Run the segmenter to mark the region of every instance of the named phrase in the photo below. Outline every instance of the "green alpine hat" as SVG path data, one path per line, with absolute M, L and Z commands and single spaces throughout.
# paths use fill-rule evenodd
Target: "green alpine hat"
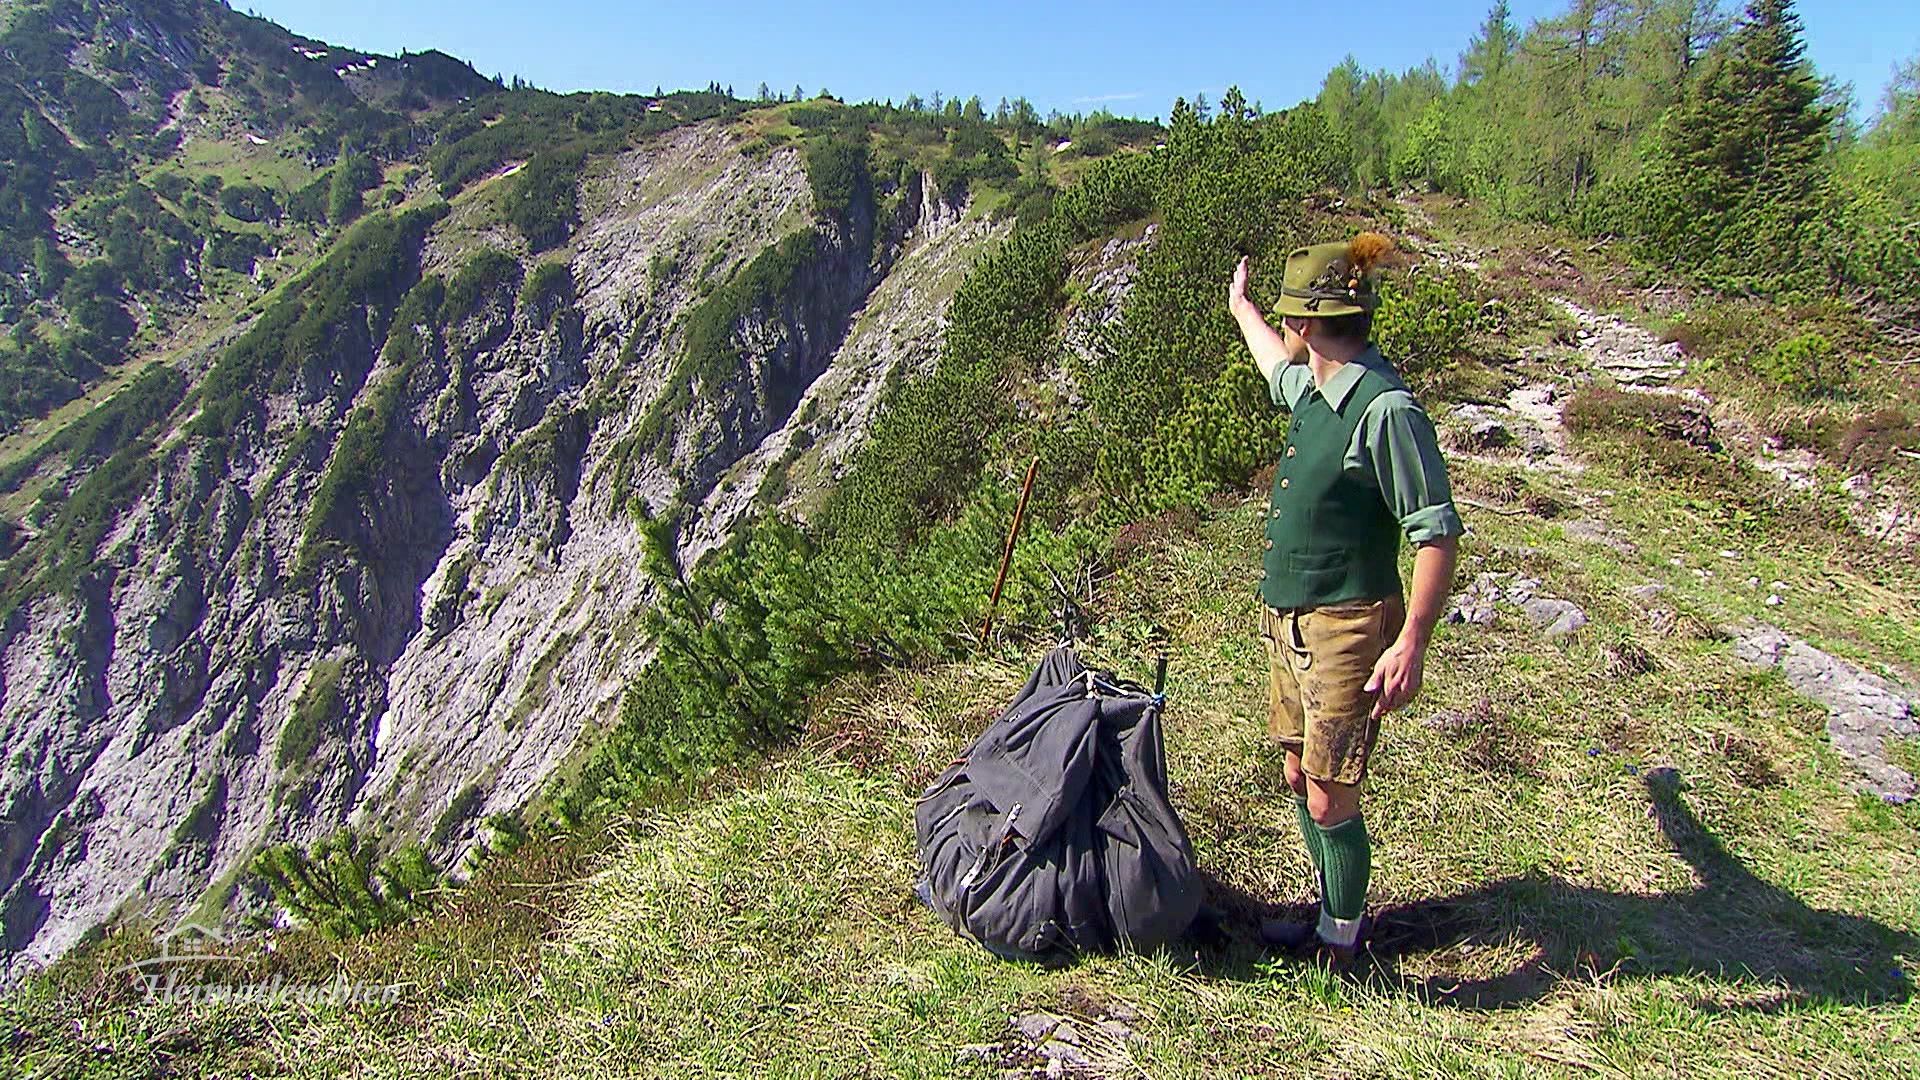
M 1287 317 L 1330 317 L 1371 311 L 1378 305 L 1375 270 L 1381 260 L 1395 249 L 1392 241 L 1379 233 L 1363 232 L 1349 242 L 1325 243 L 1298 248 L 1288 255 L 1283 273 L 1282 293 L 1274 312 Z

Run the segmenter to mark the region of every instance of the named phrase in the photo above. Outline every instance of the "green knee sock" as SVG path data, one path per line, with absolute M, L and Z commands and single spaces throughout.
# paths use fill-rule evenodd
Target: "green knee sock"
M 1358 815 L 1330 827 L 1313 826 L 1319 837 L 1324 880 L 1323 913 L 1343 923 L 1358 920 L 1364 910 L 1371 869 L 1371 846 L 1363 819 Z
M 1296 797 L 1296 808 L 1301 830 L 1310 859 L 1313 865 L 1321 892 L 1324 897 L 1326 885 L 1323 848 L 1320 830 L 1312 818 L 1309 808 L 1308 800 L 1304 797 Z

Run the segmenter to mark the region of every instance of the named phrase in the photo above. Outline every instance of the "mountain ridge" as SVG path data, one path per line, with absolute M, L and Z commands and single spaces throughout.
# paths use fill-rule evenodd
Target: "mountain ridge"
M 914 166 L 869 181 L 863 151 L 841 212 L 818 210 L 805 152 L 735 132 L 726 120 L 661 123 L 643 98 L 635 113 L 655 133 L 590 151 L 558 244 L 508 223 L 530 182 L 526 154 L 480 177 L 436 189 L 423 170 L 388 161 L 382 202 L 313 244 L 311 260 L 253 301 L 259 313 L 157 362 L 81 420 L 103 434 L 78 439 L 70 422 L 15 459 L 15 500 L 38 494 L 15 535 L 7 620 L 0 636 L 1 710 L 13 754 L 1 794 L 10 822 L 0 870 L 10 974 L 48 962 L 127 905 L 220 910 L 254 854 L 277 843 L 309 844 L 349 824 L 399 843 L 431 839 L 435 861 L 454 867 L 492 816 L 515 813 L 608 710 L 646 656 L 635 620 L 650 596 L 629 504 L 687 507 L 690 562 L 723 541 L 775 473 L 783 478 L 819 432 L 857 433 L 893 366 L 925 367 L 940 337 L 868 345 L 852 366 L 838 362 L 848 328 L 901 258 L 940 263 L 928 297 L 896 309 L 935 318 L 961 264 L 1004 232 Z M 743 362 L 726 374 L 680 374 L 689 318 L 786 241 L 806 251 L 716 326 Z M 274 40 L 301 64 L 326 66 L 347 93 L 394 96 L 412 85 L 415 66 L 288 36 Z M 177 38 L 131 15 L 105 41 L 148 40 L 161 59 L 192 60 Z M 794 416 L 805 392 L 830 370 L 849 407 Z M 722 474 L 776 433 L 784 450 L 722 486 Z M 692 384 L 701 393 L 663 406 L 654 399 Z M 171 156 L 151 174 L 164 177 L 190 158 Z M 158 4 L 162 16 L 214 9 Z M 655 413 L 665 435 L 635 432 Z M 819 481 L 780 492 L 791 504 Z M 262 149 L 251 129 L 235 145 Z

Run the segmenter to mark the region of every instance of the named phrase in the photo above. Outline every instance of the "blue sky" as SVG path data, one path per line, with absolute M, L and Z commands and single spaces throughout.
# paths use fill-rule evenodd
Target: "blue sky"
M 1026 96 L 1043 111 L 1090 111 L 1103 105 L 1121 115 L 1164 116 L 1175 96 L 1204 93 L 1213 101 L 1229 83 L 1272 109 L 1312 96 L 1326 70 L 1351 51 L 1366 68 L 1404 69 L 1432 56 L 1445 65 L 1454 61 L 1485 15 L 1490 0 L 1377 0 L 1372 4 L 1226 4 L 1207 0 L 1148 5 L 1106 2 L 930 4 L 893 2 L 775 3 L 753 0 L 671 4 L 573 0 L 502 4 L 432 0 L 238 0 L 235 5 L 330 43 L 381 52 L 438 48 L 471 61 L 484 73 L 517 74 L 552 90 L 599 89 L 635 92 L 703 86 L 714 79 L 748 96 L 760 82 L 789 91 L 798 83 L 810 95 L 824 87 L 846 100 L 900 100 L 910 93 L 979 94 L 990 109 L 1000 97 Z M 1920 2 L 1825 0 L 1799 4 L 1811 57 L 1820 70 L 1853 83 L 1862 120 L 1873 114 L 1895 63 L 1920 53 Z M 1512 0 L 1516 23 L 1564 11 L 1566 0 Z

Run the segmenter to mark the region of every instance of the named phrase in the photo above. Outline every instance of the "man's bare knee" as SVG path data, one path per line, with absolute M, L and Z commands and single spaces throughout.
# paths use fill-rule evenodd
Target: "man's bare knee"
M 1308 781 L 1302 767 L 1299 755 L 1289 751 L 1285 757 L 1284 775 L 1287 783 L 1298 796 L 1308 796 Z
M 1313 780 L 1309 778 L 1307 784 L 1308 811 L 1315 823 L 1327 829 L 1359 815 L 1359 786 Z

